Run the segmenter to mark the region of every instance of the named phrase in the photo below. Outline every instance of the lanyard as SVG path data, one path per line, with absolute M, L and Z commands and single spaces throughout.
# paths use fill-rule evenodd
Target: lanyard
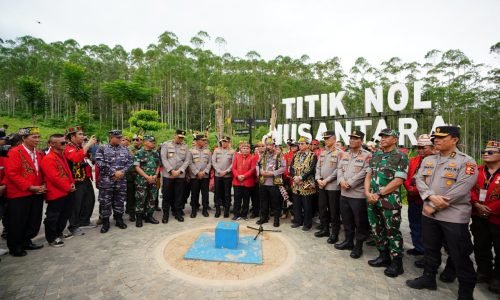
M 488 171 L 488 169 L 485 165 L 484 172 L 483 176 L 484 174 L 485 181 L 484 179 L 483 189 L 488 190 L 489 186 L 491 182 L 496 176 L 498 174 L 500 174 L 500 169 L 497 169 L 494 174 L 490 175 Z

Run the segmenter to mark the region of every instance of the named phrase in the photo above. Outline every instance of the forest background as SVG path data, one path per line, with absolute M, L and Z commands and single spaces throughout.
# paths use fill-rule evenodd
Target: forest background
M 203 30 L 191 39 L 189 45 L 180 44 L 176 34 L 167 31 L 145 49 L 136 48 L 128 52 L 121 46 L 93 45 L 81 45 L 74 39 L 49 43 L 32 36 L 25 36 L 12 40 L 0 40 L 0 113 L 1 123 L 12 123 L 11 131 L 17 130 L 16 125 L 28 126 L 33 123 L 53 131 L 77 124 L 84 126 L 85 131 L 103 137 L 110 128 L 124 129 L 129 135 L 139 130 L 128 121 L 134 112 L 145 109 L 159 112 L 157 121 L 161 123 L 161 130 L 155 132 L 160 142 L 171 137 L 174 128 L 203 131 L 211 123 L 214 131 L 216 109 L 220 108 L 226 117 L 245 119 L 250 118 L 269 119 L 273 103 L 278 109 L 277 123 L 286 123 L 281 102 L 283 98 L 347 91 L 343 102 L 351 116 L 364 116 L 365 88 L 383 87 L 385 100 L 388 87 L 395 83 L 403 83 L 410 87 L 416 81 L 422 81 L 424 85 L 422 101 L 432 101 L 433 109 L 425 112 L 413 111 L 410 104 L 401 114 L 414 114 L 419 123 L 419 133 L 427 133 L 435 116 L 442 115 L 445 121 L 462 127 L 461 149 L 476 158 L 488 139 L 499 138 L 500 68 L 476 63 L 460 50 L 429 50 L 420 61 L 406 62 L 397 57 L 391 57 L 376 67 L 360 56 L 349 70 L 341 67 L 341 58 L 335 56 L 323 61 L 313 61 L 306 55 L 296 58 L 280 55 L 270 60 L 263 60 L 257 51 L 249 51 L 244 58 L 221 52 L 227 42 L 221 37 L 212 37 Z M 491 46 L 490 54 L 500 60 L 500 42 Z M 264 125 L 254 131 L 254 141 L 267 132 L 268 128 Z M 398 119 L 394 116 L 387 118 L 388 126 L 395 126 Z M 207 42 L 213 39 L 216 49 L 208 49 Z M 336 118 L 327 118 L 327 125 L 330 129 Z M 232 130 L 240 127 L 233 124 Z M 215 135 L 210 140 L 215 144 Z

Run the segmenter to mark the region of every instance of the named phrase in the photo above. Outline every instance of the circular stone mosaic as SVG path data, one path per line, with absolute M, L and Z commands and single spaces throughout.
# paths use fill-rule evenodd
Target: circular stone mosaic
M 258 237 L 262 242 L 263 265 L 226 262 L 219 262 L 196 260 L 189 260 L 182 258 L 200 234 L 204 232 L 214 232 L 214 227 L 200 227 L 172 235 L 160 243 L 155 250 L 155 257 L 160 266 L 174 275 L 178 277 L 196 284 L 205 285 L 220 285 L 229 286 L 255 284 L 268 281 L 281 275 L 292 266 L 296 258 L 295 250 L 283 234 L 279 233 L 265 232 Z M 239 236 L 255 236 L 257 231 L 240 226 Z

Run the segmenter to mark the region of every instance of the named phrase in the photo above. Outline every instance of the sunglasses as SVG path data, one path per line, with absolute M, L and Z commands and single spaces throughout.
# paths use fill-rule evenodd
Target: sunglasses
M 139 139 L 135 138 L 136 139 L 132 139 L 132 141 L 139 141 Z
M 500 152 L 497 150 L 498 151 L 489 150 L 485 151 L 487 150 L 484 150 L 480 152 L 482 153 L 480 154 L 485 155 L 493 155 Z
M 68 143 L 65 141 L 57 143 L 62 146 L 62 145 L 66 145 Z

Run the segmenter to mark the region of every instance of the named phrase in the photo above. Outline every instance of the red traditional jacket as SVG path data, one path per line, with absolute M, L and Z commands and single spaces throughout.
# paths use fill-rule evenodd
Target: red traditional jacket
M 485 164 L 478 167 L 478 175 L 477 179 L 476 184 L 471 191 L 471 204 L 478 202 L 487 206 L 492 210 L 488 218 L 488 222 L 495 224 L 500 225 L 500 173 L 499 169 L 495 174 L 491 174 L 489 180 L 487 180 L 485 168 L 486 168 Z M 480 189 L 486 189 L 487 186 L 486 198 L 484 202 L 479 202 Z M 479 215 L 473 204 L 472 215 Z
M 43 159 L 41 163 L 41 169 L 43 173 L 47 187 L 47 193 L 45 194 L 45 198 L 47 201 L 54 200 L 64 197 L 68 195 L 71 189 L 71 185 L 75 182 L 73 178 L 72 173 L 70 169 L 67 161 L 63 154 L 59 154 L 51 150 Z
M 290 170 L 289 168 L 293 159 L 294 152 L 293 151 L 289 151 L 283 155 L 284 160 L 285 158 L 286 165 L 285 170 L 283 174 L 283 178 L 286 183 L 290 186 L 292 185 L 293 180 L 290 176 Z
M 71 170 L 75 181 L 82 181 L 88 178 L 92 178 L 92 171 L 89 165 L 85 163 L 85 158 L 88 156 L 84 152 L 83 148 L 79 146 L 69 143 L 64 151 L 64 155 L 68 161 L 69 166 Z
M 248 154 L 245 158 L 241 153 L 235 153 L 234 155 L 232 167 L 233 181 L 232 179 L 233 186 L 254 187 L 256 182 L 256 167 L 257 155 Z M 244 181 L 239 181 L 237 177 L 240 175 L 244 175 L 245 177 Z
M 30 186 L 39 186 L 43 184 L 43 176 L 40 167 L 42 159 L 44 155 L 43 152 L 36 150 L 36 157 L 39 168 L 37 172 L 34 162 L 22 144 L 11 149 L 8 153 L 8 157 L 5 161 L 5 174 L 4 183 L 6 186 L 6 197 L 11 199 L 30 196 L 34 194 L 29 189 Z
M 407 178 L 404 182 L 404 187 L 406 188 L 408 201 L 412 201 L 418 204 L 422 205 L 423 203 L 416 186 L 416 175 L 418 171 L 420 165 L 424 157 L 418 155 L 410 159 L 408 169 Z

